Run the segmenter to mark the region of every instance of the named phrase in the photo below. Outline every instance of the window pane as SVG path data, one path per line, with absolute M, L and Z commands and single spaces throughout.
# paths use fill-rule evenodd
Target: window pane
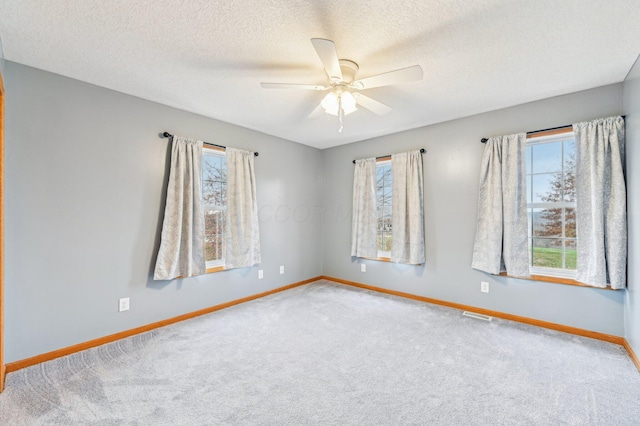
M 222 206 L 226 206 L 227 204 L 227 190 L 226 173 L 225 174 L 224 179 L 220 181 L 220 188 L 219 188 L 221 196 L 220 197 L 220 205 Z M 226 168 L 225 167 L 225 172 L 226 172 Z
M 391 166 L 389 165 L 383 167 L 384 171 L 384 184 L 386 188 L 391 189 Z
M 569 173 L 565 174 L 564 181 L 564 201 L 571 202 L 576 202 L 575 173 Z
M 531 238 L 532 236 L 532 220 L 533 210 L 535 209 L 528 208 L 527 214 L 528 218 L 528 237 Z
M 563 190 L 562 174 L 555 173 L 553 174 L 549 174 L 533 175 L 532 178 L 533 193 L 532 195 L 534 203 L 541 202 L 558 202 L 562 201 L 562 188 Z
M 389 232 L 385 232 L 383 235 L 383 240 L 382 251 L 389 252 L 391 251 L 391 233 Z
M 214 166 L 213 163 L 214 158 L 211 156 L 204 155 L 203 158 L 202 182 L 203 200 L 205 204 L 214 204 L 215 192 L 214 185 L 215 179 L 213 173 Z
M 576 144 L 574 139 L 570 140 L 564 141 L 564 171 L 566 172 L 570 170 L 575 171 L 576 148 Z
M 565 142 L 564 185 L 564 200 L 570 202 L 576 202 L 576 192 L 575 179 L 576 168 L 575 157 L 575 141 L 571 141 L 571 143 Z
M 224 223 L 225 218 L 224 210 L 205 210 L 205 261 L 220 260 L 223 258 Z
M 533 266 L 551 268 L 563 268 L 563 253 L 562 238 L 533 238 Z
M 379 232 L 378 235 L 377 239 L 378 247 L 378 251 L 386 252 L 390 252 L 391 248 L 391 233 L 389 232 Z
M 223 246 L 223 235 L 213 235 L 208 237 L 205 241 L 205 261 L 207 262 L 211 261 L 222 260 L 223 256 L 222 254 Z
M 554 173 L 562 171 L 562 142 L 556 142 L 554 143 L 550 143 L 531 146 L 532 150 L 532 173 L 536 174 L 539 173 Z
M 562 208 L 556 209 L 533 209 L 533 236 L 554 237 L 562 237 Z
M 383 167 L 377 167 L 376 170 L 376 183 L 377 201 L 377 205 L 380 206 L 383 204 L 384 198 L 384 172 Z
M 526 178 L 526 183 L 527 187 L 526 192 L 527 203 L 531 203 L 532 201 L 532 177 L 531 175 L 527 175 Z
M 203 157 L 202 183 L 203 199 L 205 205 L 216 205 L 221 206 L 226 205 L 226 158 L 217 155 L 205 154 Z
M 570 240 L 565 240 L 565 253 L 566 259 L 565 261 L 566 265 L 566 269 L 577 270 L 577 253 L 576 242 L 575 238 Z
M 576 210 L 573 208 L 565 208 L 565 238 L 576 238 Z

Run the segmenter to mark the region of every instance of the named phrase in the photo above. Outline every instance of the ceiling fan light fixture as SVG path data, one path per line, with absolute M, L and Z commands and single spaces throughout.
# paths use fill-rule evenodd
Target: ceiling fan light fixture
M 347 115 L 357 110 L 356 104 L 356 100 L 352 93 L 348 91 L 344 91 L 340 96 L 341 100 L 341 104 L 344 115 Z
M 341 109 L 343 115 L 347 115 L 357 110 L 356 104 L 356 100 L 352 93 L 348 91 L 343 91 L 340 93 L 336 93 L 336 91 L 331 91 L 325 96 L 321 102 L 323 108 L 327 114 L 338 116 Z
M 336 115 L 337 117 L 339 110 L 340 102 L 337 94 L 332 91 L 325 96 L 321 102 L 321 104 L 327 114 Z

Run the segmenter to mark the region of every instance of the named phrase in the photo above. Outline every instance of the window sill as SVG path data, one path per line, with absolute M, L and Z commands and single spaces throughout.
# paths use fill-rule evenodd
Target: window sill
M 528 277 L 521 277 L 508 275 L 506 272 L 503 272 L 498 275 L 505 277 L 536 281 L 549 282 L 551 283 L 568 285 L 598 289 L 611 290 L 616 291 L 609 286 L 605 288 L 592 286 L 567 278 L 563 278 L 555 277 L 540 275 L 531 275 Z
M 368 260 L 385 262 L 390 263 L 392 263 L 390 258 L 388 257 L 381 257 L 373 258 L 363 257 L 360 259 Z M 396 263 L 399 265 L 417 266 L 421 266 L 425 264 L 423 263 L 414 264 L 406 263 Z
M 207 268 L 205 273 L 201 275 L 193 275 L 188 277 L 182 276 L 178 276 L 174 279 L 181 279 L 194 277 L 206 275 L 206 274 L 219 272 L 227 270 L 228 269 L 224 266 L 215 266 L 217 267 L 213 267 Z
M 206 274 L 219 272 L 227 270 L 228 269 L 224 266 L 214 266 L 216 267 L 211 267 L 206 269 Z
M 362 257 L 362 259 L 369 260 L 387 262 L 391 262 L 391 259 L 387 257 L 375 257 L 377 258 Z

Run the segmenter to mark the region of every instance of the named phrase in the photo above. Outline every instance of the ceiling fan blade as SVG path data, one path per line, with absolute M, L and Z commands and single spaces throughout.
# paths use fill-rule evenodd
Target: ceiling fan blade
M 415 81 L 421 80 L 423 77 L 423 73 L 422 68 L 418 65 L 417 65 L 380 74 L 356 81 L 353 86 L 360 90 L 384 86 Z
M 324 113 L 324 109 L 320 103 L 308 116 L 308 118 L 315 118 L 320 116 Z
M 356 100 L 357 104 L 373 112 L 378 115 L 384 115 L 390 112 L 392 108 L 382 103 L 364 95 L 360 93 L 355 93 L 354 96 Z
M 330 40 L 318 38 L 313 38 L 311 41 L 330 79 L 331 80 L 337 82 L 342 81 L 342 73 L 339 62 L 339 58 L 337 52 L 334 42 Z
M 321 91 L 329 89 L 329 87 L 320 85 L 295 84 L 280 83 L 260 83 L 262 88 L 273 89 L 295 89 L 314 90 Z

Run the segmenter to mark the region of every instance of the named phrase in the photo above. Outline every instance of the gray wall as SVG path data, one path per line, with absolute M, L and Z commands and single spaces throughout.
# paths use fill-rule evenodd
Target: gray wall
M 628 211 L 628 260 L 628 288 L 625 303 L 625 337 L 632 347 L 635 353 L 640 355 L 640 264 L 638 260 L 640 256 L 640 126 L 640 59 L 638 59 L 626 79 L 624 85 L 624 109 L 626 113 L 626 168 Z
M 4 52 L 3 50 L 2 39 L 0 36 L 0 73 L 3 74 L 4 74 L 5 64 Z
M 322 187 L 322 151 L 7 61 L 4 75 L 6 91 L 6 204 L 5 362 L 11 362 L 321 275 L 322 269 L 320 237 L 321 221 L 317 195 Z M 150 277 L 159 241 L 170 141 L 157 136 L 163 130 L 224 145 L 261 152 L 255 163 L 257 178 L 264 280 L 257 280 L 257 267 L 227 271 L 190 279 L 161 282 L 152 281 Z M 131 297 L 131 311 L 117 313 L 118 298 Z M 279 275 L 279 265 L 285 265 L 285 275 Z
M 325 180 L 323 199 L 328 211 L 324 228 L 324 271 L 326 275 L 409 293 L 528 317 L 620 336 L 624 335 L 623 324 L 623 306 L 624 292 L 497 277 L 476 271 L 470 268 L 476 221 L 479 169 L 484 146 L 479 140 L 484 137 L 552 127 L 622 113 L 622 85 L 618 84 L 540 101 L 325 150 L 324 155 L 324 170 Z M 428 152 L 424 155 L 425 179 L 425 208 L 426 266 L 401 266 L 383 262 L 367 261 L 367 273 L 360 272 L 359 262 L 350 257 L 350 216 L 353 174 L 353 159 L 384 155 L 424 147 Z M 490 294 L 480 293 L 480 281 L 490 281 Z

